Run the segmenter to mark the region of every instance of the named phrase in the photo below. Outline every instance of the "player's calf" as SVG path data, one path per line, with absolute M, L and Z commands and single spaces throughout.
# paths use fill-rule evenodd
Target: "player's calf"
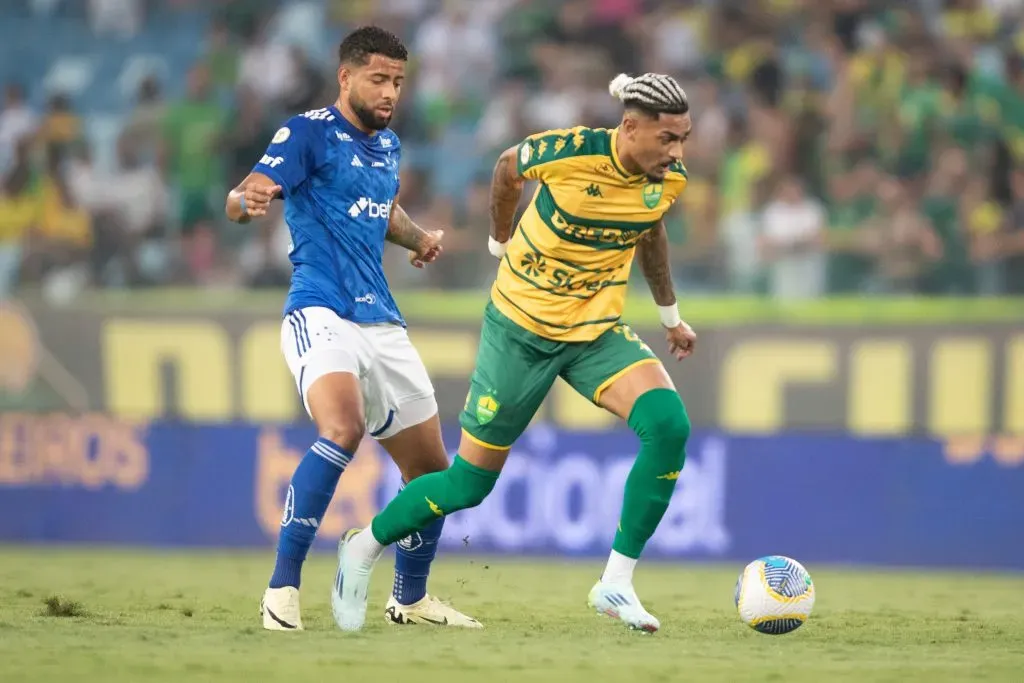
M 633 570 L 638 558 L 666 512 L 685 461 L 685 446 L 690 434 L 690 422 L 681 398 L 674 389 L 658 388 L 644 393 L 637 398 L 629 415 L 628 424 L 640 438 L 641 448 L 626 481 L 621 517 L 611 555 L 601 581 L 614 584 L 631 585 Z
M 363 435 L 361 397 L 357 378 L 352 373 L 334 373 L 318 378 L 310 387 L 307 398 L 312 414 L 318 425 L 320 436 L 307 452 L 294 473 L 288 489 L 282 518 L 275 565 L 261 608 L 264 619 L 264 627 L 270 630 L 286 630 L 301 628 L 298 595 L 303 564 L 334 494 L 340 477 L 350 462 Z

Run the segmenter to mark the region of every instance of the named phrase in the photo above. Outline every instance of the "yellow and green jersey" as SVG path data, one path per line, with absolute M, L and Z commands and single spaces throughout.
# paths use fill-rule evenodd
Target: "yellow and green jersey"
M 687 174 L 682 164 L 673 165 L 663 182 L 652 183 L 642 174 L 628 174 L 614 151 L 618 130 L 579 128 L 548 131 L 528 137 L 518 146 L 517 162 L 520 175 L 540 183 L 511 240 L 492 288 L 491 299 L 499 311 L 518 325 L 542 337 L 560 341 L 592 341 L 619 321 L 625 303 L 626 287 L 636 245 L 645 231 L 655 227 L 686 185 Z

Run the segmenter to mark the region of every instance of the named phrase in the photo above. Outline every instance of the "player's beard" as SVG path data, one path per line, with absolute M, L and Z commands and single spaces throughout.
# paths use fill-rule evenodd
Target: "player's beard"
M 375 110 L 363 102 L 359 101 L 353 94 L 350 98 L 350 105 L 353 111 L 362 124 L 367 128 L 373 130 L 383 130 L 389 125 L 392 115 L 381 116 L 377 114 Z

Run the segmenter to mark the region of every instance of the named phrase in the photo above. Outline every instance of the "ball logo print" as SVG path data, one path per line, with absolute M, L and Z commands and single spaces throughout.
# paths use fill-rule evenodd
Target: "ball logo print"
M 272 139 L 272 144 L 280 144 L 288 140 L 290 136 L 290 129 L 286 127 L 281 127 L 275 134 Z

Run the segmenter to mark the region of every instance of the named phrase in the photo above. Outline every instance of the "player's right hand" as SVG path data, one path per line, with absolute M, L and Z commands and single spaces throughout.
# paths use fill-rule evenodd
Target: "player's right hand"
M 676 360 L 682 360 L 690 355 L 694 352 L 697 336 L 691 327 L 685 322 L 681 321 L 676 327 L 666 329 L 666 334 L 670 352 Z
M 266 215 L 272 200 L 281 192 L 281 185 L 263 186 L 252 184 L 247 185 L 243 193 L 245 210 L 244 214 L 250 217 L 258 217 Z
M 441 243 L 444 232 L 443 230 L 433 230 L 427 232 L 427 234 L 423 239 L 418 251 L 410 251 L 409 254 L 410 263 L 415 267 L 422 268 L 427 264 L 434 262 L 443 250 Z

